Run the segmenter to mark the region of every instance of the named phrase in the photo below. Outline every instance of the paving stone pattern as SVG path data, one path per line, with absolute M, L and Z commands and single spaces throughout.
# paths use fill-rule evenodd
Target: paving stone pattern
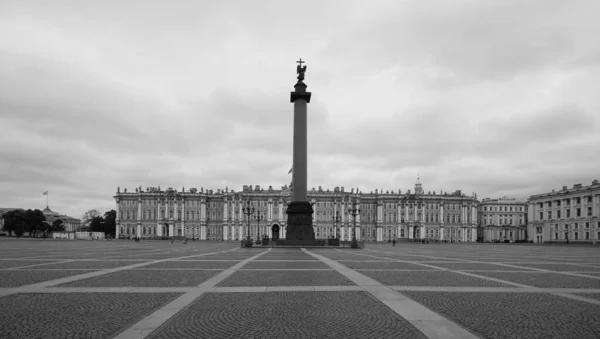
M 76 275 L 83 274 L 89 272 L 93 272 L 93 270 L 64 271 L 60 270 L 50 270 L 46 271 L 42 270 L 15 270 L 9 271 L 5 270 L 0 272 L 0 287 L 18 287 L 42 282 L 66 277 Z
M 588 278 L 576 276 L 572 276 L 555 273 L 533 272 L 471 272 L 475 274 L 496 278 L 521 284 L 544 288 L 600 288 L 600 279 Z
M 0 260 L 0 269 L 4 269 L 13 268 L 32 265 L 47 264 L 52 263 L 57 261 L 53 261 L 31 260 Z
M 482 286 L 511 287 L 511 285 L 504 284 L 497 282 L 460 274 L 458 273 L 446 271 L 380 271 L 358 270 L 357 271 L 386 285 L 405 286 L 459 286 L 478 287 Z
M 540 293 L 467 293 L 427 292 L 402 292 L 401 293 L 450 319 L 485 339 L 518 338 L 595 339 L 600 338 L 600 306 L 552 295 Z
M 600 254 L 597 247 L 505 244 L 390 244 L 367 244 L 365 250 L 239 248 L 239 242 L 190 242 L 186 245 L 164 241 L 49 241 L 0 239 L 0 273 L 0 338 L 131 338 L 138 334 L 162 338 L 387 338 L 423 337 L 413 325 L 434 338 L 446 339 L 454 324 L 443 320 L 429 321 L 432 313 L 382 286 L 372 286 L 361 274 L 391 286 L 400 286 L 401 293 L 483 338 L 598 338 L 600 278 Z M 552 295 L 532 288 L 525 289 L 488 280 L 485 276 L 537 287 L 553 287 Z M 223 272 L 231 275 L 209 284 L 217 284 L 214 293 L 204 294 L 196 287 Z M 54 282 L 50 288 L 30 286 L 23 290 L 18 287 L 63 278 L 75 279 L 69 283 Z M 315 253 L 342 264 L 334 269 L 308 253 Z M 180 298 L 159 294 L 177 287 L 185 295 Z M 261 256 L 231 271 L 231 267 L 257 254 Z M 585 300 L 576 300 L 560 295 L 562 288 L 570 288 L 567 293 Z M 145 262 L 149 264 L 132 270 L 124 266 Z M 584 272 L 591 278 L 574 276 L 568 272 Z M 98 276 L 91 278 L 80 276 L 87 272 L 97 272 Z M 367 285 L 359 287 L 344 275 Z M 55 263 L 61 259 L 76 259 L 70 263 Z M 506 262 L 523 268 L 495 265 Z M 460 271 L 471 272 L 474 276 L 456 273 Z M 25 265 L 42 265 L 29 268 L 18 268 Z M 421 264 L 429 264 L 440 268 L 431 268 Z M 544 273 L 533 268 L 551 270 Z M 579 262 L 593 266 L 577 266 Z M 405 314 L 407 321 L 396 313 Z
M 40 294 L 17 294 L 0 298 L 0 310 L 4 310 L 0 316 L 0 338 L 7 339 L 44 339 L 57 338 L 64 339 L 95 338 L 110 338 L 137 320 L 141 318 L 175 298 L 178 294 L 171 293 L 165 294 L 124 294 L 105 293 L 101 294 L 85 293 Z
M 183 271 L 131 270 L 125 270 L 99 276 L 67 283 L 59 285 L 59 287 L 195 287 L 220 272 L 219 270 L 189 270 Z
M 238 263 L 240 261 L 167 261 L 158 263 L 145 266 L 142 268 L 161 268 L 174 269 L 178 268 L 187 269 L 226 269 Z
M 470 270 L 482 270 L 505 271 L 513 271 L 517 270 L 526 271 L 531 271 L 530 269 L 522 268 L 524 269 L 513 268 L 505 266 L 492 264 L 482 263 L 471 263 L 455 262 L 451 263 L 447 262 L 437 262 L 435 263 L 423 263 L 426 264 L 431 265 L 452 270 L 463 270 L 461 271 Z
M 415 264 L 411 263 L 392 261 L 369 262 L 363 261 L 341 261 L 337 261 L 347 267 L 353 269 L 414 269 L 418 270 L 427 269 L 432 269 L 425 266 Z
M 427 338 L 409 323 L 397 315 L 384 305 L 363 292 L 271 292 L 269 293 L 209 293 L 200 298 L 190 307 L 180 313 L 153 332 L 148 338 L 317 338 Z
M 218 284 L 217 286 L 227 287 L 248 286 L 322 286 L 345 285 L 356 285 L 345 277 L 334 271 L 238 271 Z
M 600 267 L 593 267 L 580 265 L 568 264 L 555 264 L 551 263 L 545 264 L 541 264 L 513 264 L 519 266 L 536 268 L 555 271 L 568 272 L 579 271 L 584 272 L 596 272 L 600 273 Z
M 306 269 L 331 269 L 331 267 L 319 261 L 313 261 L 309 262 L 301 261 L 278 261 L 274 262 L 264 261 L 253 261 L 241 267 L 244 269 Z
M 142 263 L 142 261 L 72 261 L 74 262 L 58 263 L 51 263 L 43 265 L 27 268 L 28 269 L 107 269 L 125 266 L 137 264 Z

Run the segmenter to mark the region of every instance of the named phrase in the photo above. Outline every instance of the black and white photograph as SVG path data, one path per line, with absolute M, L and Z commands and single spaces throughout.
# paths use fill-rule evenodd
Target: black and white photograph
M 241 338 L 600 339 L 600 11 L 600 0 L 302 0 L 223 0 L 0 0 L 0 339 L 76 339 Z

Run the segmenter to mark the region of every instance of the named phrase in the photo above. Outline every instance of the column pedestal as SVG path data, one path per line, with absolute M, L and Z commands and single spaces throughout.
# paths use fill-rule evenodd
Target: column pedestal
M 313 209 L 311 204 L 307 201 L 293 201 L 288 206 L 287 212 L 288 216 L 285 239 L 278 241 L 278 244 L 287 245 L 301 245 L 312 246 L 316 245 L 314 230 L 312 223 Z

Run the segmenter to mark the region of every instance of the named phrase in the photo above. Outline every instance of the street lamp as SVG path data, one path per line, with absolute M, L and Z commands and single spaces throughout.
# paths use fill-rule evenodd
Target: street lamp
M 338 211 L 336 211 L 336 213 L 334 217 L 333 216 L 334 226 L 336 230 L 336 239 L 338 239 L 339 241 L 340 232 L 338 228 L 338 224 L 341 220 L 340 212 Z
M 254 207 L 250 205 L 250 201 L 248 200 L 244 205 L 242 209 L 243 213 L 247 216 L 248 231 L 247 232 L 247 238 L 246 242 L 245 247 L 252 247 L 252 243 L 250 235 L 250 216 L 254 214 L 255 213 L 255 209 Z
M 348 208 L 348 213 L 353 216 L 353 235 L 351 243 L 351 248 L 358 248 L 358 243 L 356 237 L 356 216 L 360 214 L 360 209 L 356 208 L 356 203 L 357 202 L 353 201 L 352 206 Z
M 264 219 L 264 214 L 259 210 L 256 211 L 257 214 L 255 218 L 256 218 L 257 224 L 257 244 L 259 244 L 261 240 L 260 239 L 260 221 Z

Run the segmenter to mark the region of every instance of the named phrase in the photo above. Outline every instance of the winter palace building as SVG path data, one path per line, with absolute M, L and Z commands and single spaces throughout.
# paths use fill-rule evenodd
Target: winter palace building
M 291 197 L 291 190 L 287 185 L 278 190 L 271 187 L 267 189 L 250 185 L 239 191 L 224 189 L 215 190 L 194 189 L 177 191 L 171 188 L 162 191 L 159 187 L 137 188 L 132 192 L 118 190 L 115 196 L 117 216 L 116 236 L 132 237 L 137 236 L 143 238 L 160 236 L 196 238 L 203 240 L 239 240 L 248 236 L 248 216 L 242 212 L 247 203 L 255 208 L 255 213 L 250 216 L 250 235 L 253 239 L 266 236 L 272 239 L 284 238 L 287 218 L 286 209 Z M 379 191 L 365 193 L 352 189 L 348 192 L 338 186 L 333 190 L 313 189 L 308 192 L 308 199 L 313 203 L 313 222 L 316 238 L 321 239 L 339 236 L 342 240 L 352 240 L 352 225 L 355 225 L 356 239 L 368 241 L 387 241 L 393 239 L 420 239 L 424 238 L 459 241 L 477 241 L 477 199 L 475 194 L 468 196 L 459 191 L 448 193 L 424 192 L 421 182 L 417 182 L 414 191 Z M 360 211 L 355 220 L 348 210 L 354 204 Z

